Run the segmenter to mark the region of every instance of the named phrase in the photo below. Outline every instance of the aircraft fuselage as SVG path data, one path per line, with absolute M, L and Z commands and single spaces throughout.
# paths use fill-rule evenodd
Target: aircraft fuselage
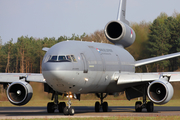
M 112 78 L 114 73 L 135 72 L 135 68 L 133 64 L 134 63 L 134 59 L 131 54 L 122 47 L 104 43 L 87 42 L 75 41 L 65 41 L 57 44 L 51 47 L 47 52 L 44 57 L 42 65 L 42 73 L 48 85 L 52 87 L 56 91 L 61 93 L 65 93 L 70 92 L 78 94 L 83 93 L 92 93 L 109 92 L 107 93 L 122 91 L 122 89 L 118 87 L 113 86 L 113 88 L 109 87 L 110 83 L 113 83 Z

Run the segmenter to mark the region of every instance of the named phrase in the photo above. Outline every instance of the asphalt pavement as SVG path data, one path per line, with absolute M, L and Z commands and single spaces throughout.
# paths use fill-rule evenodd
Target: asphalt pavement
M 120 116 L 180 116 L 180 107 L 174 107 L 159 106 L 155 106 L 154 111 L 155 112 L 147 112 L 144 108 L 142 112 L 135 112 L 134 106 L 109 106 L 108 112 L 104 112 L 100 111 L 101 112 L 96 112 L 94 111 L 94 107 L 90 106 L 76 106 L 74 107 L 75 111 L 75 115 L 71 116 L 66 116 L 62 113 L 59 113 L 56 109 L 55 113 L 47 113 L 46 107 L 0 107 L 0 119 L 20 119 L 43 118 L 55 118 L 74 117 L 101 117 Z

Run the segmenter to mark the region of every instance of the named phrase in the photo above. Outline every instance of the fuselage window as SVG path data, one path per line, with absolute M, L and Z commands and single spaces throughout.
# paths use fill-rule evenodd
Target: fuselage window
M 71 55 L 72 60 L 75 62 L 77 62 L 75 57 L 73 56 L 75 55 Z

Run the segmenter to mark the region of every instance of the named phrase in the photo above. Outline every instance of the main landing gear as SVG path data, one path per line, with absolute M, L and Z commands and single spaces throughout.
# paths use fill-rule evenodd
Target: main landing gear
M 143 94 L 143 104 L 141 101 L 137 101 L 135 104 L 135 111 L 138 112 L 142 112 L 142 109 L 145 108 L 147 109 L 147 112 L 153 112 L 154 110 L 154 106 L 153 102 L 147 102 L 146 99 L 147 94 L 146 89 L 144 89 Z
M 154 104 L 151 102 L 146 102 L 144 103 L 143 101 L 143 105 L 141 101 L 137 101 L 135 104 L 135 111 L 138 112 L 142 112 L 142 109 L 145 108 L 147 109 L 147 112 L 153 112 L 154 110 Z
M 100 94 L 100 96 L 97 92 L 96 95 L 96 96 L 101 99 L 101 105 L 100 102 L 97 101 L 95 104 L 95 112 L 99 112 L 102 107 L 103 112 L 107 112 L 108 110 L 108 103 L 107 102 L 103 102 L 103 99 L 107 97 L 108 94 L 106 92 L 106 94 L 103 98 L 103 93 Z
M 52 100 L 54 99 L 54 102 L 49 102 L 47 105 L 47 112 L 50 113 L 54 113 L 55 110 L 58 109 L 60 114 L 61 113 L 62 113 L 64 109 L 65 106 L 66 108 L 66 103 L 64 102 L 60 102 L 59 104 L 58 97 L 58 93 L 56 92 L 54 93 L 53 93 L 51 101 Z
M 58 93 L 57 92 L 53 93 L 52 97 L 52 101 L 54 97 L 54 102 L 49 102 L 47 105 L 47 112 L 50 113 L 54 113 L 54 112 L 57 108 L 59 111 L 59 113 L 63 113 L 64 108 L 66 107 L 66 103 L 64 102 L 60 102 L 59 104 L 58 97 Z
M 58 93 L 57 92 L 53 93 L 52 97 L 52 101 L 54 97 L 54 102 L 49 102 L 47 105 L 47 112 L 50 113 L 54 113 L 57 108 L 59 111 L 59 113 L 64 113 L 64 115 L 74 115 L 74 113 L 75 113 L 73 108 L 71 106 L 71 101 L 69 97 L 68 98 L 68 105 L 67 107 L 65 102 L 60 102 L 59 104 L 58 97 Z

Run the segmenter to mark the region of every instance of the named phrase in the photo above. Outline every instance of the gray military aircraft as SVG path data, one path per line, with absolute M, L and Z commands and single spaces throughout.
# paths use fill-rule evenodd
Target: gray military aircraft
M 0 83 L 3 84 L 5 89 L 7 89 L 7 96 L 10 102 L 15 105 L 23 105 L 29 102 L 32 96 L 33 92 L 32 88 L 29 82 L 39 82 L 44 83 L 44 91 L 47 92 L 52 93 L 52 99 L 55 102 L 49 102 L 47 105 L 47 113 L 53 113 L 57 109 L 65 115 L 74 115 L 75 111 L 71 106 L 71 97 L 80 100 L 80 94 L 95 93 L 98 98 L 100 98 L 100 102 L 95 102 L 95 111 L 99 112 L 102 107 L 103 112 L 108 112 L 108 103 L 102 100 L 108 95 L 113 95 L 116 93 L 125 91 L 128 100 L 139 97 L 143 97 L 143 101 L 137 101 L 135 104 L 135 111 L 141 112 L 143 108 L 146 108 L 148 112 L 153 112 L 154 108 L 154 104 L 165 104 L 172 98 L 174 91 L 170 82 L 180 81 L 180 72 L 148 73 L 135 73 L 135 67 L 175 57 L 180 56 L 180 53 L 176 53 L 152 58 L 136 61 L 130 53 L 123 48 L 132 45 L 136 37 L 134 30 L 129 26 L 129 22 L 125 19 L 126 5 L 126 0 L 120 0 L 119 9 L 117 20 L 109 22 L 105 27 L 104 33 L 109 41 L 115 44 L 115 45 L 103 43 L 76 41 L 65 41 L 56 44 L 50 48 L 43 48 L 46 53 L 42 62 L 42 74 L 24 73 L 1 73 L 0 79 Z M 65 102 L 58 102 L 58 95 L 68 96 L 67 107 Z M 148 103 L 145 97 L 148 97 L 150 101 Z

